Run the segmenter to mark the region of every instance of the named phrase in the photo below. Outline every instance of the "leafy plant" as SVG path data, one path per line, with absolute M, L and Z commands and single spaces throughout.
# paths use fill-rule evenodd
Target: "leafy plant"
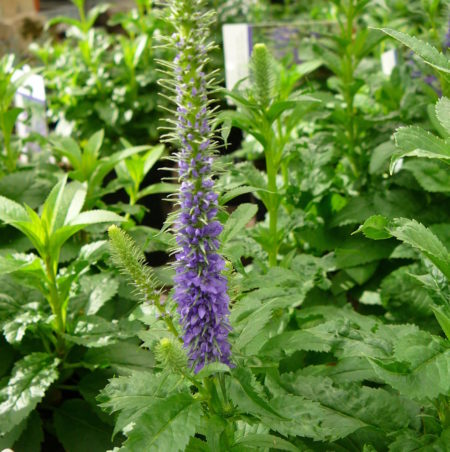
M 158 17 L 158 11 L 152 8 L 151 0 L 136 2 L 137 8 L 125 13 L 117 14 L 110 19 L 110 26 L 121 29 L 119 33 L 110 32 L 95 25 L 100 14 L 108 12 L 108 5 L 100 5 L 91 9 L 85 15 L 85 1 L 74 1 L 79 12 L 80 20 L 69 17 L 57 17 L 50 20 L 48 24 L 50 28 L 58 24 L 63 24 L 69 27 L 66 39 L 60 42 L 50 39 L 41 46 L 33 45 L 33 51 L 43 63 L 48 93 L 49 113 L 50 120 L 63 135 L 72 135 L 79 140 L 87 139 L 100 129 L 105 131 L 105 142 L 107 149 L 117 150 L 120 145 L 120 138 L 124 138 L 133 145 L 141 145 L 156 141 L 159 135 L 157 123 L 162 114 L 155 108 L 164 102 L 158 99 L 156 82 L 157 76 L 154 59 L 161 55 L 162 50 L 154 50 L 152 44 L 153 34 L 158 32 L 162 24 Z
M 259 197 L 267 209 L 269 226 L 267 231 L 261 239 L 262 244 L 269 256 L 269 264 L 274 267 L 277 263 L 278 253 L 283 234 L 278 225 L 278 216 L 283 194 L 289 185 L 288 168 L 289 162 L 287 148 L 293 132 L 302 117 L 308 112 L 315 107 L 319 100 L 311 96 L 294 91 L 297 82 L 303 77 L 317 68 L 321 63 L 317 61 L 312 61 L 299 66 L 295 66 L 286 72 L 282 72 L 277 66 L 265 45 L 257 43 L 252 53 L 250 87 L 240 91 L 237 86 L 233 92 L 227 94 L 238 106 L 237 111 L 222 112 L 219 116 L 220 121 L 225 122 L 224 137 L 228 133 L 231 125 L 237 126 L 255 138 L 262 147 L 264 154 L 267 177 L 263 177 L 250 168 L 243 173 L 247 175 L 247 184 L 251 187 L 249 191 L 256 190 Z M 244 193 L 241 189 L 237 194 Z
M 106 222 L 122 221 L 121 217 L 111 212 L 99 210 L 81 212 L 86 196 L 86 191 L 84 187 L 78 184 L 67 185 L 64 177 L 52 190 L 43 206 L 40 216 L 28 206 L 23 207 L 5 197 L 0 197 L 0 218 L 3 222 L 12 226 L 22 232 L 32 243 L 40 258 L 12 259 L 12 265 L 5 265 L 5 270 L 23 273 L 30 276 L 29 282 L 42 292 L 49 304 L 54 315 L 53 328 L 57 338 L 58 353 L 64 353 L 64 334 L 66 330 L 66 315 L 69 293 L 74 275 L 58 277 L 58 265 L 61 249 L 65 242 L 72 236 L 89 225 Z
M 108 156 L 101 156 L 101 150 L 104 138 L 104 131 L 100 130 L 93 135 L 84 143 L 80 146 L 75 140 L 69 137 L 62 137 L 56 136 L 51 139 L 52 149 L 54 153 L 61 157 L 67 158 L 73 170 L 69 172 L 69 177 L 74 180 L 87 184 L 86 203 L 88 207 L 92 207 L 106 194 L 118 189 L 118 186 L 110 185 L 107 187 L 103 187 L 103 183 L 105 178 L 119 163 L 133 155 L 149 150 L 149 146 L 142 146 L 130 147 L 114 153 Z

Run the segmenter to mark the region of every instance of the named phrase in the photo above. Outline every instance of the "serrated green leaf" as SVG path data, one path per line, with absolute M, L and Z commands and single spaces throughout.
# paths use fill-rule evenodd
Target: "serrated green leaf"
M 151 405 L 136 421 L 136 425 L 127 434 L 128 438 L 124 445 L 126 451 L 135 452 L 141 452 L 144 450 L 150 452 L 159 452 L 164 450 L 176 452 L 184 450 L 189 441 L 189 439 L 195 435 L 196 429 L 200 422 L 202 411 L 200 402 L 187 393 L 182 393 L 169 396 L 165 400 L 160 400 Z
M 122 430 L 137 419 L 157 401 L 164 401 L 168 395 L 177 392 L 183 392 L 187 391 L 187 386 L 181 377 L 177 375 L 161 374 L 146 372 L 133 371 L 129 376 L 123 376 L 112 379 L 106 388 L 102 390 L 97 399 L 100 403 L 101 407 L 106 409 L 111 412 L 120 412 L 116 422 L 114 434 Z
M 387 28 L 379 29 L 408 47 L 424 60 L 423 61 L 444 74 L 450 74 L 450 66 L 449 59 L 443 54 L 429 44 L 414 37 L 398 31 Z
M 12 374 L 7 386 L 0 390 L 0 400 L 4 400 L 0 405 L 0 434 L 4 434 L 10 431 L 17 425 L 26 418 L 41 400 L 49 386 L 55 381 L 58 376 L 57 368 L 59 363 L 58 359 L 48 354 L 35 352 L 30 354 L 15 364 Z
M 442 394 L 448 396 L 450 392 L 450 345 L 446 340 L 417 329 L 409 334 L 396 338 L 393 355 L 386 359 L 373 359 L 372 361 L 376 374 L 384 381 L 402 394 L 415 400 L 423 401 L 429 398 L 433 399 Z
M 242 368 L 236 368 L 233 371 L 229 389 L 230 398 L 243 412 L 255 415 L 262 418 L 271 419 L 285 419 L 261 394 L 261 390 L 258 388 L 258 384 L 250 370 Z
M 390 238 L 391 234 L 386 230 L 386 226 L 389 224 L 389 220 L 385 217 L 381 215 L 375 215 L 368 218 L 364 223 L 356 232 L 361 232 L 368 238 L 375 240 L 380 240 Z
M 448 139 L 444 140 L 416 126 L 411 126 L 398 129 L 394 136 L 396 142 L 396 146 L 401 150 L 393 156 L 390 165 L 390 172 L 393 172 L 396 162 L 403 157 L 416 157 L 432 159 L 450 160 L 450 143 Z
M 284 439 L 274 435 L 266 434 L 249 434 L 241 438 L 234 442 L 232 446 L 231 451 L 240 452 L 242 447 L 260 450 L 266 448 L 296 452 L 298 452 L 301 450 L 288 441 Z
M 420 186 L 426 191 L 438 193 L 450 193 L 450 181 L 448 165 L 438 160 L 420 159 L 413 159 L 403 163 L 402 169 L 409 171 L 413 174 Z
M 239 205 L 237 209 L 231 214 L 224 226 L 224 228 L 220 236 L 220 239 L 223 245 L 228 241 L 231 240 L 243 230 L 247 224 L 253 217 L 256 213 L 258 209 L 257 205 L 247 203 Z
M 393 219 L 388 228 L 389 232 L 398 239 L 412 246 L 417 249 L 433 262 L 442 272 L 450 280 L 450 255 L 448 251 L 439 239 L 427 228 L 422 224 L 416 221 L 403 218 Z

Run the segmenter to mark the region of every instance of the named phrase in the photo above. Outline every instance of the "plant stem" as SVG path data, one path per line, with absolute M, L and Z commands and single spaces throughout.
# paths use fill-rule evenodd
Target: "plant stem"
M 277 168 L 274 161 L 273 152 L 271 148 L 265 149 L 266 168 L 268 180 L 269 201 L 267 206 L 269 218 L 269 228 L 271 244 L 269 251 L 269 266 L 273 267 L 277 265 L 278 243 L 278 232 L 277 228 L 278 218 L 278 197 L 276 180 L 277 174 Z
M 59 354 L 63 354 L 65 347 L 65 342 L 63 338 L 65 331 L 65 316 L 63 312 L 63 307 L 59 296 L 58 285 L 57 287 L 55 265 L 51 258 L 47 257 L 45 260 L 46 271 L 48 280 L 49 295 L 48 299 L 53 313 L 56 319 L 56 332 L 58 341 L 57 346 L 57 350 Z

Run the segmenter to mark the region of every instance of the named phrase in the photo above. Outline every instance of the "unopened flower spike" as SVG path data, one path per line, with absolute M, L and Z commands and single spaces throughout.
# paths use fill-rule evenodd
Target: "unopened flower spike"
M 212 129 L 212 112 L 209 107 L 208 94 L 214 87 L 213 75 L 206 73 L 207 55 L 212 45 L 207 42 L 209 26 L 212 22 L 212 14 L 202 12 L 205 0 L 170 0 L 168 4 L 170 13 L 169 21 L 174 25 L 175 31 L 170 39 L 170 44 L 177 52 L 172 64 L 167 65 L 173 79 L 161 85 L 173 88 L 176 122 L 168 137 L 179 149 L 177 157 L 180 186 L 178 202 L 180 208 L 174 224 L 177 239 L 176 268 L 174 299 L 177 303 L 183 332 L 183 340 L 191 363 L 197 372 L 207 363 L 215 362 L 230 363 L 228 308 L 227 280 L 222 274 L 225 265 L 224 260 L 218 253 L 219 244 L 218 237 L 223 228 L 216 218 L 218 210 L 218 197 L 215 193 L 212 168 L 215 145 Z

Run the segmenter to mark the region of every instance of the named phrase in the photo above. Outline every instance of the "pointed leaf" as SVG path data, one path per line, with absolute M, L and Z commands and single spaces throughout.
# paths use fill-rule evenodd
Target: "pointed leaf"
M 90 211 L 83 212 L 76 217 L 68 223 L 71 226 L 83 225 L 84 226 L 92 224 L 104 223 L 113 222 L 121 222 L 126 221 L 122 217 L 112 212 L 104 210 L 92 210 Z

